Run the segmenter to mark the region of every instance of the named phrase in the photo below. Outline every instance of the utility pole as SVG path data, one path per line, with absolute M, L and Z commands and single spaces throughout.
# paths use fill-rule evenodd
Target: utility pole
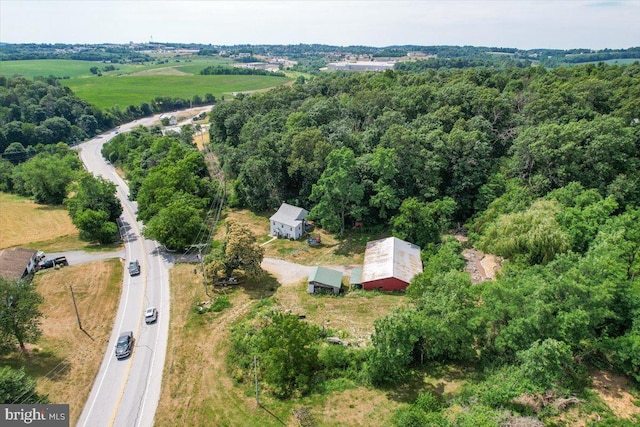
M 73 302 L 77 319 L 77 320 L 79 327 L 80 330 L 83 330 L 78 310 L 74 293 L 72 286 L 71 284 L 70 287 Z
M 208 291 L 206 275 L 205 271 L 204 260 L 202 256 L 202 248 L 207 246 L 207 244 L 198 244 L 194 245 L 190 245 L 190 247 L 194 247 L 198 248 L 198 259 L 200 260 L 203 277 L 203 281 L 204 285 L 205 293 L 208 297 L 212 297 L 210 296 Z
M 254 356 L 254 364 L 255 382 L 256 405 L 260 406 L 259 397 L 258 378 L 257 365 L 257 356 Z

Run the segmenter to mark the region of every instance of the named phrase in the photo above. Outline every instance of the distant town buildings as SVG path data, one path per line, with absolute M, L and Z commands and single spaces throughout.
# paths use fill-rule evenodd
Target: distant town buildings
M 339 62 L 331 63 L 327 64 L 327 70 L 356 71 L 374 71 L 379 72 L 394 68 L 396 62 L 388 61 L 360 61 L 358 62 Z

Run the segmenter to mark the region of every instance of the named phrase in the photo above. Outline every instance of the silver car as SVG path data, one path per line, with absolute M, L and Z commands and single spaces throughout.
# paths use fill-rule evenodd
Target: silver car
M 154 307 L 147 307 L 144 314 L 146 324 L 150 324 L 153 323 L 157 321 L 158 312 L 156 308 Z

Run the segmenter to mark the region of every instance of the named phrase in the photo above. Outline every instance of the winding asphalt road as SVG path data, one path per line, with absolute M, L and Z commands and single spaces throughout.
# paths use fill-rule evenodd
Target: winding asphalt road
M 126 132 L 141 125 L 150 125 L 158 121 L 158 115 L 124 125 L 80 145 L 80 156 L 87 170 L 97 176 L 101 176 L 117 185 L 117 195 L 124 207 L 119 227 L 126 246 L 122 256 L 125 260 L 123 285 L 120 302 L 109 343 L 91 392 L 77 424 L 82 427 L 121 426 L 133 427 L 152 426 L 159 399 L 168 337 L 170 304 L 169 281 L 169 271 L 172 257 L 165 257 L 158 243 L 142 237 L 142 223 L 136 221 L 137 203 L 128 200 L 129 189 L 127 185 L 117 174 L 114 168 L 101 157 L 101 146 L 120 132 Z M 125 331 L 134 331 L 135 345 L 131 358 L 116 360 L 114 349 L 118 335 Z M 147 306 L 155 306 L 159 312 L 158 322 L 149 325 L 144 322 L 143 313 Z M 127 268 L 129 261 L 138 259 L 141 265 L 141 275 L 130 277 Z

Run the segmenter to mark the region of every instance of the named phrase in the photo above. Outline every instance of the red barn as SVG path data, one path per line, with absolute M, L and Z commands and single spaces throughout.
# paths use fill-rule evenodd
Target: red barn
M 364 289 L 369 290 L 377 289 L 387 291 L 397 291 L 406 289 L 415 275 L 421 273 L 423 269 L 420 253 L 420 247 L 397 238 L 392 237 L 384 239 L 368 242 L 365 251 L 362 275 L 362 285 Z

